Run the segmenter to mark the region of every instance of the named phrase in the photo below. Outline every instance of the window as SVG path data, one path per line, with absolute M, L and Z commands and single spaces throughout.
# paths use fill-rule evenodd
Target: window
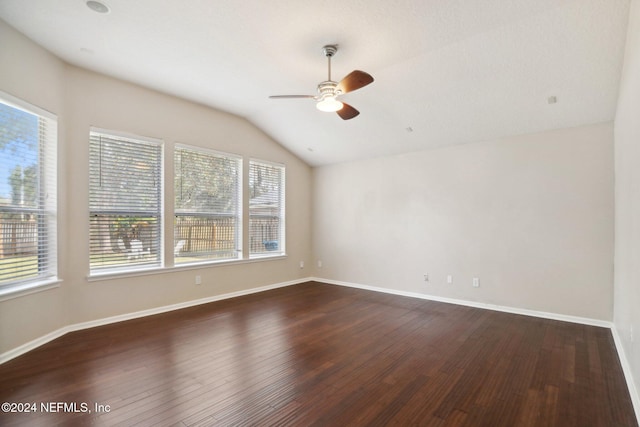
M 90 273 L 125 271 L 161 266 L 162 194 L 162 142 L 145 138 L 114 135 L 103 131 L 93 129 L 90 133 L 90 181 L 89 185 L 90 237 Z
M 242 226 L 240 190 L 242 166 L 241 157 L 178 145 L 174 152 L 174 187 L 175 195 L 174 248 L 174 259 L 176 264 L 201 262 L 205 261 L 238 259 L 241 255 L 240 230 Z
M 51 114 L 8 95 L 0 92 L 0 291 L 11 289 L 18 285 L 54 280 L 57 276 L 57 250 L 56 231 L 57 201 L 56 184 L 57 118 Z
M 251 159 L 249 167 L 249 189 L 250 193 L 249 210 L 249 234 L 250 256 L 254 257 L 258 256 L 281 255 L 285 253 L 284 241 L 285 203 L 285 167 L 281 165 Z

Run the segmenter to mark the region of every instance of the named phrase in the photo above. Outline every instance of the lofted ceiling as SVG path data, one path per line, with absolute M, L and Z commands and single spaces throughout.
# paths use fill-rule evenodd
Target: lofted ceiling
M 134 0 L 105 0 L 111 11 L 102 15 L 88 8 L 85 0 L 0 0 L 0 18 L 57 56 L 70 63 L 245 117 L 310 165 L 320 165 L 499 138 L 507 136 L 608 121 L 614 118 L 624 50 L 629 0 L 241 0 Z M 367 71 L 376 79 L 371 85 L 341 97 L 362 114 L 345 122 L 334 113 L 319 112 L 311 99 L 272 100 L 270 94 L 315 94 L 316 85 L 327 78 L 327 64 L 321 46 L 335 43 L 340 47 L 332 62 L 332 78 L 336 81 L 355 69 Z

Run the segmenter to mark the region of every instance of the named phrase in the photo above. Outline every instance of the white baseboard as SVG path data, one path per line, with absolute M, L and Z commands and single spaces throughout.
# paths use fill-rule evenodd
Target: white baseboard
M 331 284 L 403 296 L 448 303 L 498 311 L 529 316 L 575 323 L 608 328 L 611 331 L 633 405 L 637 420 L 640 420 L 640 396 L 634 382 L 631 367 L 626 357 L 620 337 L 613 323 L 596 319 L 578 317 L 546 312 L 469 301 L 441 297 L 411 292 L 402 291 L 328 279 L 313 277 L 311 280 L 323 283 Z
M 305 278 L 296 280 L 284 282 L 218 295 L 203 298 L 140 311 L 84 322 L 69 325 L 65 326 L 33 340 L 13 349 L 0 354 L 0 364 L 4 363 L 68 333 L 71 332 L 129 320 L 186 308 L 217 301 L 266 291 L 273 289 L 304 283 L 313 279 Z
M 613 324 L 610 322 L 597 319 L 579 317 L 555 313 L 524 309 L 515 307 L 497 305 L 472 301 L 442 297 L 425 294 L 364 285 L 355 283 L 334 280 L 314 277 L 312 280 L 324 283 L 337 285 L 361 289 L 409 297 L 453 304 L 504 312 L 554 320 L 564 321 L 568 322 L 608 328 L 612 328 Z
M 625 353 L 620 335 L 614 325 L 611 329 L 612 334 L 616 347 L 620 362 L 622 367 L 636 415 L 636 419 L 640 422 L 640 394 L 633 380 L 633 376 L 631 367 Z
M 0 364 L 4 363 L 8 361 L 24 354 L 53 340 L 60 337 L 73 330 L 71 326 L 65 326 L 35 339 L 17 347 L 0 354 Z
M 0 354 L 0 364 L 4 363 L 66 334 L 71 332 L 119 322 L 167 312 L 217 301 L 262 292 L 273 289 L 300 284 L 311 281 L 349 287 L 390 294 L 485 309 L 548 319 L 609 328 L 612 333 L 616 348 L 636 414 L 636 418 L 640 420 L 640 397 L 633 381 L 631 368 L 625 355 L 619 335 L 612 322 L 553 313 L 476 302 L 435 296 L 353 283 L 314 277 L 273 284 L 230 293 L 223 294 L 146 310 L 109 317 L 65 326 L 4 353 Z

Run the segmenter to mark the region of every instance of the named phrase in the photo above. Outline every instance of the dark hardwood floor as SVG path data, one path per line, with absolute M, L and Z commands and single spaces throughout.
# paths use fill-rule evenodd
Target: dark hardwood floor
M 600 328 L 458 306 L 315 283 L 308 283 L 69 334 L 0 366 L 0 402 L 36 405 L 33 413 L 0 413 L 0 426 L 102 425 L 107 426 L 241 426 L 348 426 L 381 425 L 404 426 L 638 426 L 610 331 Z

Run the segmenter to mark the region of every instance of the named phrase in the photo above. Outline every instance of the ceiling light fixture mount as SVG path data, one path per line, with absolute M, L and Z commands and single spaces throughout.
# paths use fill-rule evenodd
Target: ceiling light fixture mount
M 99 1 L 95 0 L 87 0 L 86 3 L 87 7 L 96 12 L 102 14 L 108 14 L 110 11 L 110 7 L 105 4 Z

